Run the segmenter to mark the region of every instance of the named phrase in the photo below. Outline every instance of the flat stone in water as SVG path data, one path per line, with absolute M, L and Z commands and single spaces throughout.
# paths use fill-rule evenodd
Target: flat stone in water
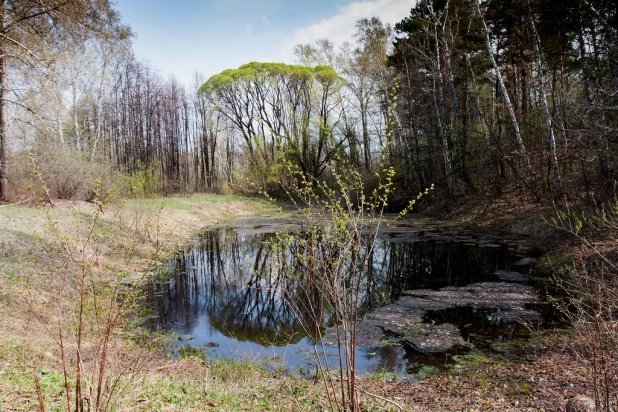
M 425 298 L 416 296 L 409 296 L 405 295 L 389 306 L 401 306 L 407 309 L 414 309 L 426 311 L 429 310 L 442 310 L 452 308 L 457 306 L 457 304 L 453 302 L 448 302 L 432 299 Z
M 527 276 L 515 271 L 498 270 L 493 273 L 502 281 L 511 282 L 525 282 L 529 279 L 528 278 Z
M 356 329 L 356 342 L 359 347 L 372 347 L 381 346 L 381 344 L 384 340 L 385 336 L 385 329 L 381 323 L 375 320 L 364 319 L 357 322 Z M 333 330 L 326 334 L 330 337 L 329 344 L 333 344 L 334 338 L 335 337 L 334 330 Z
M 497 248 L 501 247 L 501 245 L 496 243 L 484 243 L 480 245 L 480 247 L 491 248 Z
M 388 238 L 386 241 L 389 243 L 400 243 L 404 244 L 418 242 L 423 240 L 423 239 L 419 237 L 405 236 L 407 237 L 394 236 L 396 237 Z
M 384 337 L 384 329 L 382 324 L 378 321 L 366 319 L 363 319 L 356 322 L 356 338 L 355 342 L 358 347 L 368 347 L 379 346 Z M 330 346 L 337 346 L 337 327 L 328 327 L 322 337 L 322 344 Z M 340 338 L 343 339 L 344 337 L 343 331 L 340 328 Z
M 499 325 L 505 323 L 513 323 L 520 322 L 524 321 L 535 322 L 540 320 L 540 316 L 538 312 L 534 310 L 520 307 L 516 307 L 509 310 L 498 310 L 492 314 L 488 315 L 488 319 L 491 323 L 495 325 Z
M 521 259 L 514 263 L 515 266 L 524 266 L 529 265 L 535 262 L 536 260 L 536 259 L 529 257 L 525 257 Z
M 446 323 L 437 325 L 425 323 L 423 318 L 428 310 L 443 310 L 466 306 L 498 310 L 491 314 L 490 322 L 497 324 L 517 322 L 522 320 L 535 321 L 539 319 L 539 314 L 531 309 L 526 309 L 525 305 L 537 302 L 539 295 L 532 287 L 516 283 L 498 282 L 482 282 L 459 287 L 446 287 L 436 291 L 427 289 L 405 291 L 403 296 L 391 304 L 382 307 L 357 322 L 358 346 L 377 345 L 384 338 L 384 333 L 399 336 L 399 340 L 410 345 L 420 352 L 431 353 L 440 353 L 448 350 L 463 340 L 456 326 Z M 335 335 L 331 332 L 331 340 Z
M 418 290 L 404 291 L 403 294 L 407 296 L 413 296 L 445 303 L 449 303 L 453 306 L 467 306 L 487 308 L 499 308 L 505 310 L 517 307 L 522 307 L 528 304 L 537 302 L 539 298 L 539 294 L 533 287 L 514 283 L 500 282 L 482 282 L 459 287 L 449 286 L 436 291 L 432 290 Z
M 404 335 L 402 340 L 410 345 L 417 351 L 425 353 L 441 353 L 446 351 L 455 345 L 464 342 L 457 327 L 451 324 L 446 323 L 441 325 L 426 324 L 422 324 L 410 331 L 408 335 Z
M 440 353 L 448 350 L 463 340 L 457 327 L 447 323 L 437 325 L 424 322 L 424 317 L 428 310 L 443 310 L 466 306 L 481 308 L 498 309 L 491 316 L 490 322 L 496 324 L 517 322 L 523 320 L 535 321 L 539 319 L 538 312 L 525 308 L 525 304 L 534 303 L 538 300 L 538 293 L 531 287 L 519 284 L 502 282 L 483 282 L 460 287 L 446 287 L 436 291 L 427 289 L 406 291 L 402 297 L 393 303 L 377 309 L 357 322 L 357 346 L 377 346 L 386 334 L 395 335 L 399 341 L 407 343 L 418 351 L 426 353 Z M 335 328 L 329 328 L 324 339 L 330 344 L 336 341 Z
M 184 342 L 189 341 L 194 339 L 194 336 L 187 334 L 181 334 L 177 336 L 177 338 L 179 341 Z
M 369 322 L 373 325 L 378 325 L 384 329 L 391 332 L 398 333 L 415 325 L 423 322 L 423 317 L 426 313 L 426 310 L 401 306 L 396 303 L 379 308 L 373 312 L 365 316 L 365 321 Z

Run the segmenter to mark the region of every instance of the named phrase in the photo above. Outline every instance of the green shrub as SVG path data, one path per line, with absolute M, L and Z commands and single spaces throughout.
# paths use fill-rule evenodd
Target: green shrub
M 138 162 L 138 167 L 137 171 L 125 177 L 124 187 L 127 194 L 137 197 L 150 197 L 161 194 L 163 191 L 162 179 L 159 172 L 152 166 L 139 161 Z

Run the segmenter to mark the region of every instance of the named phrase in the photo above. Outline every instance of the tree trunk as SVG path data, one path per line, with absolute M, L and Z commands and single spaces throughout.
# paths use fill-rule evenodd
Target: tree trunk
M 558 198 L 562 197 L 562 185 L 557 156 L 555 136 L 553 131 L 552 120 L 549 112 L 546 95 L 543 68 L 541 58 L 540 42 L 533 18 L 529 0 L 528 0 L 529 22 L 531 27 L 533 38 L 534 49 L 537 68 L 537 72 L 541 102 L 543 109 L 548 135 L 548 139 L 550 151 L 550 163 L 554 173 L 555 197 Z
M 451 46 L 454 42 L 449 44 L 445 34 L 445 42 L 444 46 L 445 52 L 445 66 L 447 71 L 448 85 L 451 97 L 451 116 L 453 128 L 455 136 L 456 158 L 457 165 L 459 168 L 459 176 L 468 186 L 472 186 L 468 176 L 465 161 L 465 140 L 463 136 L 462 125 L 460 121 L 459 110 L 459 105 L 457 91 L 455 83 L 455 79 L 452 68 L 452 51 Z
M 364 165 L 366 171 L 370 170 L 371 163 L 370 150 L 370 143 L 368 127 L 367 112 L 367 104 L 363 85 L 361 85 L 361 89 L 359 95 L 360 110 L 361 114 L 362 132 L 363 139 L 364 157 Z
M 485 20 L 480 8 L 478 0 L 475 0 L 476 8 L 484 30 L 486 46 L 490 60 L 494 70 L 499 86 L 504 98 L 506 107 L 510 117 L 514 131 L 515 137 L 520 151 L 522 152 L 526 168 L 529 174 L 532 174 L 532 168 L 521 134 L 518 122 L 509 96 L 498 66 L 494 57 L 488 30 Z
M 583 0 L 583 2 L 598 20 L 601 24 L 601 29 L 606 38 L 608 51 L 607 56 L 611 75 L 616 86 L 618 86 L 618 60 L 616 54 L 616 49 L 618 40 L 615 32 L 611 26 L 613 25 L 598 11 L 597 11 L 595 7 L 586 0 Z
M 582 28 L 579 33 L 579 39 L 580 58 L 582 62 L 582 69 L 584 89 L 584 96 L 587 108 L 587 120 L 591 128 L 592 134 L 597 140 L 597 152 L 601 176 L 606 178 L 609 177 L 609 166 L 607 154 L 609 149 L 607 140 L 599 129 L 594 106 L 592 98 L 590 82 L 590 69 L 588 65 Z
M 466 54 L 466 59 L 472 78 L 474 89 L 474 98 L 475 104 L 482 127 L 485 143 L 487 147 L 490 168 L 491 172 L 490 177 L 492 185 L 492 190 L 497 194 L 501 192 L 500 179 L 500 174 L 499 157 L 494 146 L 491 141 L 492 132 L 491 132 L 487 121 L 482 110 L 480 96 L 475 74 L 468 54 Z
M 449 150 L 449 137 L 447 121 L 446 104 L 444 97 L 441 61 L 440 56 L 439 40 L 437 26 L 438 24 L 436 15 L 434 23 L 434 39 L 435 63 L 436 72 L 435 77 L 437 80 L 437 101 L 438 117 L 440 125 L 441 138 L 443 149 L 443 158 L 445 170 L 445 175 L 447 182 L 449 197 L 453 197 L 454 191 L 453 187 L 452 168 Z
M 7 155 L 8 153 L 7 143 L 8 127 L 7 120 L 8 120 L 6 103 L 7 85 L 7 79 L 6 50 L 3 44 L 3 40 L 0 38 L 0 201 L 6 201 L 8 198 L 8 179 L 7 181 L 8 169 Z M 4 20 L 5 4 L 4 0 L 0 0 L 0 28 L 3 35 L 5 34 L 5 25 Z

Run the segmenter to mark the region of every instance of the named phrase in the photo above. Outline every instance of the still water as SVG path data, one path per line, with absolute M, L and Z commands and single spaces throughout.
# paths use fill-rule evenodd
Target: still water
M 204 350 L 211 356 L 258 360 L 287 367 L 300 372 L 311 371 L 314 357 L 313 339 L 305 332 L 294 311 L 286 301 L 276 279 L 271 278 L 274 271 L 270 245 L 275 238 L 274 232 L 283 228 L 283 221 L 274 219 L 258 220 L 236 220 L 227 226 L 204 231 L 193 246 L 168 263 L 169 277 L 151 286 L 154 317 L 149 325 L 151 329 L 175 332 L 182 340 L 178 345 L 187 345 Z M 405 290 L 432 289 L 498 280 L 495 271 L 505 270 L 525 273 L 529 272 L 527 249 L 517 240 L 494 235 L 480 234 L 452 226 L 420 220 L 385 229 L 378 238 L 376 249 L 368 269 L 368 283 L 360 305 L 368 312 L 397 299 Z M 387 370 L 403 376 L 423 364 L 444 362 L 447 355 L 424 355 L 404 345 L 359 346 L 356 358 L 357 370 L 363 373 Z M 488 316 L 466 308 L 461 310 L 428 313 L 426 322 L 435 322 L 446 316 L 451 318 L 444 320 L 467 328 L 465 336 L 484 336 L 491 340 L 517 335 L 518 325 L 497 325 L 482 321 Z M 336 347 L 326 347 L 326 352 L 336 359 Z

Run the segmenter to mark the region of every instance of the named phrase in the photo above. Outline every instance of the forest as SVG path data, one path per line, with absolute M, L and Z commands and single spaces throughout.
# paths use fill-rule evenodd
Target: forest
M 617 6 L 611 0 L 520 0 L 508 2 L 489 0 L 422 0 L 393 27 L 374 17 L 357 20 L 355 36 L 340 45 L 327 39 L 295 46 L 296 64 L 251 62 L 205 79 L 197 67 L 193 86 L 185 87 L 173 78 L 166 79 L 132 54 L 132 33 L 108 0 L 53 1 L 21 0 L 1 2 L 2 36 L 0 40 L 0 81 L 2 89 L 0 195 L 3 200 L 21 200 L 32 186 L 32 169 L 38 168 L 56 198 L 87 198 L 96 178 L 109 187 L 124 178 L 126 191 L 163 194 L 229 190 L 250 192 L 255 185 L 276 193 L 284 178 L 282 164 L 290 161 L 308 177 L 329 181 L 337 171 L 352 167 L 371 180 L 383 154 L 396 173 L 397 198 L 407 198 L 434 184 L 440 196 L 451 199 L 473 194 L 494 196 L 511 189 L 533 200 L 583 199 L 590 201 L 611 192 L 615 185 L 618 114 Z
M 135 34 L 116 9 L 113 0 L 0 0 L 0 410 L 135 410 L 563 410 L 616 410 L 618 403 L 618 269 L 616 241 L 618 237 L 618 4 L 613 0 L 417 0 L 393 25 L 371 15 L 358 19 L 347 42 L 325 38 L 293 46 L 293 62 L 248 61 L 206 77 L 197 66 L 190 86 L 160 73 L 134 53 Z M 267 339 L 273 353 L 241 352 L 238 341 L 259 352 Z M 420 215 L 405 216 L 420 198 Z M 307 357 L 299 342 L 308 342 L 314 353 Z M 300 362 L 286 367 L 285 351 Z M 227 344 L 235 357 L 219 351 Z

